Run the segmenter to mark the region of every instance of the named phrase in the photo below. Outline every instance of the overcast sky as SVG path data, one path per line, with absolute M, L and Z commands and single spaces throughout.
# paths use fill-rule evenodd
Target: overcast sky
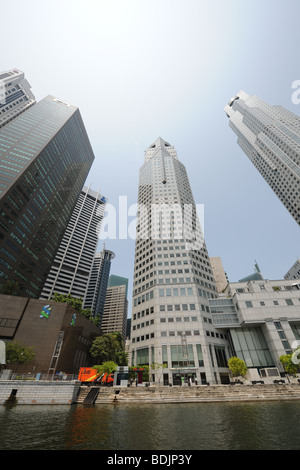
M 12 3 L 0 0 L 1 35 L 0 46 L 0 71 L 15 67 L 24 71 L 37 101 L 50 94 L 79 107 L 95 154 L 95 160 L 87 180 L 94 190 L 99 189 L 118 210 L 119 196 L 126 196 L 129 207 L 137 202 L 139 168 L 143 164 L 144 152 L 159 136 L 174 146 L 181 161 L 186 167 L 196 204 L 204 204 L 204 234 L 210 256 L 220 256 L 230 281 L 236 281 L 253 272 L 255 259 L 266 279 L 281 279 L 300 255 L 299 239 L 300 228 L 237 144 L 223 108 L 232 96 L 241 90 L 258 96 L 269 104 L 279 104 L 300 116 L 300 105 L 292 103 L 292 83 L 300 78 L 299 53 L 300 35 L 299 28 L 300 4 L 298 0 L 88 0 L 16 0 Z M 106 247 L 116 253 L 110 273 L 129 278 L 129 300 L 131 304 L 134 252 L 134 239 L 105 241 Z

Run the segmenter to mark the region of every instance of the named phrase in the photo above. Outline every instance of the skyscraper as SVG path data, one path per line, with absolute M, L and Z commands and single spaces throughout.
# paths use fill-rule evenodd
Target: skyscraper
M 224 270 L 222 262 L 220 257 L 210 257 L 210 262 L 218 293 L 221 293 L 226 287 L 229 281 L 226 273 Z
M 75 205 L 94 159 L 94 154 L 90 143 L 78 108 L 52 96 L 48 96 L 19 115 L 0 129 L 0 288 L 9 281 L 18 282 L 18 294 L 38 298 L 45 283 L 49 271 Z
M 196 380 L 200 383 L 219 383 L 228 378 L 227 361 L 230 357 L 228 344 L 223 333 L 214 329 L 209 308 L 209 299 L 217 296 L 217 291 L 194 200 L 185 167 L 178 159 L 175 148 L 159 137 L 145 152 L 145 162 L 140 171 L 138 195 L 138 210 L 133 289 L 133 301 L 130 358 L 131 365 L 164 364 L 167 368 L 153 371 L 153 377 L 156 381 L 161 379 L 165 385 L 171 383 L 177 386 L 181 381 Z
M 100 325 L 102 320 L 103 312 L 108 284 L 111 265 L 111 262 L 115 255 L 112 251 L 108 250 L 103 247 L 102 252 L 96 253 L 93 261 L 91 273 L 83 305 L 84 305 L 84 308 L 90 308 L 94 317 L 99 317 Z
M 13 69 L 8 71 L 0 73 L 0 128 L 2 127 L 17 116 L 28 109 L 36 103 L 35 97 L 31 91 L 31 87 L 25 77 L 24 73 L 16 69 Z
M 100 193 L 93 190 L 89 187 L 84 187 L 81 192 L 71 216 L 66 230 L 64 234 L 42 292 L 40 299 L 51 299 L 55 292 L 62 294 L 70 294 L 74 297 L 84 299 L 86 294 L 91 273 L 91 269 L 97 247 L 98 239 L 98 234 L 105 207 L 105 198 Z
M 101 324 L 101 329 L 104 335 L 105 334 L 116 332 L 120 332 L 125 342 L 126 336 L 127 317 L 128 309 L 127 291 L 128 289 L 128 280 L 129 279 L 114 275 L 110 276 L 106 293 L 106 297 L 103 312 L 103 316 Z
M 241 90 L 237 95 L 230 100 L 224 109 L 229 119 L 229 125 L 238 137 L 237 142 L 279 198 L 298 224 L 300 224 L 300 193 L 299 189 L 300 175 L 300 118 L 281 106 L 270 106 L 255 96 L 250 96 Z
M 293 265 L 284 276 L 284 279 L 288 280 L 291 279 L 299 279 L 300 277 L 300 259 L 297 259 L 295 263 Z

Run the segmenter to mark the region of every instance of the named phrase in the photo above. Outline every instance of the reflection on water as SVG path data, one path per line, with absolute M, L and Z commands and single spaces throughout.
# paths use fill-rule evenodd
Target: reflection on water
M 81 405 L 63 406 L 18 406 L 8 409 L 3 406 L 0 407 L 0 450 L 6 449 L 87 450 L 248 450 L 300 450 L 299 418 L 300 414 L 300 401 L 279 402 L 171 404 L 96 405 L 91 407 Z

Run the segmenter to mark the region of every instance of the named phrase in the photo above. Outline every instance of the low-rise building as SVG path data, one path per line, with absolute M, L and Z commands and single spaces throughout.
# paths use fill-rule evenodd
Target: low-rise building
M 62 371 L 68 374 L 77 374 L 80 367 L 95 365 L 89 353 L 90 348 L 94 339 L 101 334 L 101 330 L 82 315 L 76 312 L 74 308 L 66 303 L 61 303 L 16 296 L 0 295 L 0 339 L 6 341 L 16 340 L 25 346 L 34 347 L 35 358 L 23 366 L 18 365 L 18 373 L 46 373 L 50 375 Z M 10 368 L 9 363 L 6 368 Z
M 262 280 L 229 283 L 223 295 L 209 301 L 213 325 L 218 328 L 225 330 L 234 354 L 244 360 L 248 368 L 255 368 L 259 370 L 268 367 L 276 367 L 283 373 L 283 369 L 279 359 L 281 355 L 290 354 L 296 347 L 300 338 L 300 281 L 290 280 Z

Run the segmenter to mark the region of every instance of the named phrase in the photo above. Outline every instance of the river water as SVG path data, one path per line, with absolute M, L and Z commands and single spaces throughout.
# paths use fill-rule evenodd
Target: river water
M 19 405 L 8 408 L 0 405 L 0 450 L 9 450 L 148 450 L 152 451 L 173 450 L 300 450 L 300 401 L 277 401 L 275 402 L 240 402 L 176 404 L 146 404 L 96 405 L 92 406 L 76 405 L 55 405 L 51 406 Z

